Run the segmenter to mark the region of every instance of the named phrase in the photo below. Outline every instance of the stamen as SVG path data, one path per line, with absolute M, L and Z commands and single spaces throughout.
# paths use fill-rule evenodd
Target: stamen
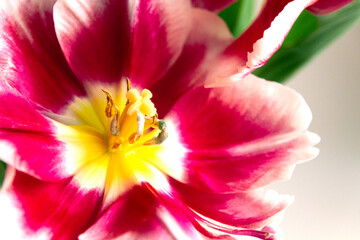
M 118 110 L 115 105 L 114 102 L 114 101 L 111 95 L 107 90 L 101 89 L 107 96 L 107 102 L 105 110 L 105 115 L 109 118 L 110 118 L 115 115 L 118 111 Z
M 156 109 L 151 99 L 153 95 L 149 90 L 143 89 L 140 94 L 136 89 L 132 89 L 130 81 L 127 77 L 126 79 L 127 89 L 126 95 L 121 97 L 126 97 L 127 101 L 125 106 L 121 106 L 120 112 L 118 106 L 116 106 L 113 98 L 109 91 L 102 89 L 102 91 L 106 94 L 107 98 L 105 113 L 109 120 L 108 124 L 109 144 L 109 150 L 123 151 L 124 153 L 131 152 L 145 145 L 157 145 L 163 143 L 168 136 L 168 132 L 166 130 L 166 125 L 163 120 L 159 120 L 156 111 Z M 136 129 L 134 125 L 134 124 L 136 124 Z
M 138 140 L 143 134 L 145 122 L 145 118 L 143 114 L 138 110 L 137 111 L 137 129 L 136 133 L 130 136 L 129 138 L 129 142 L 132 144 Z
M 128 78 L 126 78 L 127 84 L 127 91 L 130 91 L 131 90 L 131 86 L 130 79 Z
M 165 121 L 161 120 L 160 120 L 155 124 L 157 127 L 161 132 L 155 137 L 145 142 L 144 145 L 158 145 L 165 141 L 166 140 L 168 136 L 168 132 L 166 130 L 166 125 Z
M 155 123 L 156 122 L 158 118 L 158 114 L 156 112 L 152 119 L 153 120 L 152 123 Z
M 168 133 L 165 128 L 164 130 L 160 132 L 160 133 L 155 139 L 156 144 L 158 145 L 164 142 L 168 137 Z
M 119 136 L 120 134 L 120 123 L 119 119 L 120 115 L 118 110 L 115 115 L 111 121 L 110 126 L 110 131 L 113 136 Z
M 158 127 L 160 131 L 161 129 L 161 131 L 165 129 L 166 129 L 166 125 L 165 121 L 161 120 L 158 121 Z
M 145 122 L 145 118 L 143 114 L 138 110 L 137 111 L 137 132 L 136 134 L 141 136 L 143 133 L 144 126 Z

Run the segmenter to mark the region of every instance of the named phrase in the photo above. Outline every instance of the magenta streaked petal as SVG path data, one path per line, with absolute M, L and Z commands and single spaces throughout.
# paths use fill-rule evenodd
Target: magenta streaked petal
M 0 55 L 1 81 L 5 82 L 23 95 L 27 99 L 38 104 L 43 107 L 54 111 L 58 111 L 76 95 L 84 95 L 84 90 L 69 67 L 63 55 L 56 37 L 53 21 L 52 7 L 55 1 L 38 0 L 29 2 L 22 0 L 15 0 L 1 2 L 0 41 Z
M 190 239 L 198 239 L 198 234 L 194 230 L 191 223 L 175 209 L 168 208 L 162 203 L 160 198 L 157 198 L 148 186 L 137 186 L 122 196 L 105 212 L 101 216 L 95 224 L 88 229 L 85 233 L 80 236 L 80 240 L 87 239 L 95 240 L 108 239 Z
M 257 68 L 265 64 L 268 60 L 280 47 L 296 19 L 305 8 L 317 1 L 315 0 L 268 0 L 259 15 L 251 26 L 223 52 L 214 63 L 212 68 L 207 77 L 206 84 L 209 86 L 222 86 L 227 83 L 237 81 L 245 77 Z
M 108 82 L 116 81 L 120 81 L 121 77 L 125 73 L 130 61 L 130 24 L 127 1 L 122 1 L 112 0 L 108 1 L 90 0 L 60 0 L 55 4 L 54 11 L 54 17 L 56 33 L 65 56 L 74 72 L 78 76 L 81 81 L 92 81 L 96 80 Z
M 162 231 L 160 221 L 155 217 L 156 213 L 156 198 L 149 192 L 139 187 L 136 187 L 127 193 L 121 196 L 118 200 L 114 202 L 106 212 L 102 214 L 95 224 L 88 229 L 85 233 L 80 236 L 80 239 L 91 239 L 95 240 L 116 238 L 117 239 L 121 236 L 126 239 L 127 235 L 125 234 L 135 234 L 129 236 L 128 239 L 135 236 L 150 234 L 151 237 L 152 231 L 159 235 L 158 238 L 165 237 L 169 237 L 169 233 Z
M 236 0 L 198 0 L 192 0 L 193 7 L 194 6 L 198 8 L 204 8 L 211 11 L 218 11 L 225 8 L 226 7 L 236 1 Z
M 319 0 L 314 4 L 307 9 L 316 14 L 321 14 L 319 15 L 327 14 L 331 13 L 341 8 L 354 1 L 355 0 Z
M 24 239 L 29 239 L 34 238 L 40 234 L 46 234 L 48 239 L 52 239 L 56 240 L 61 239 L 76 239 L 79 234 L 84 231 L 94 222 L 100 208 L 102 199 L 102 194 L 96 191 L 86 192 L 82 192 L 72 184 L 70 179 L 63 182 L 55 183 L 48 183 L 40 181 L 20 172 L 16 172 L 16 174 L 11 185 L 1 191 L 0 198 L 2 214 L 0 216 L 1 222 L 7 221 L 5 225 L 0 226 L 2 236 L 6 236 L 9 239 L 15 239 L 15 237 L 22 234 Z M 6 213 L 12 214 L 10 218 Z M 19 225 L 22 227 L 13 229 Z
M 223 224 L 238 228 L 253 229 L 260 229 L 272 223 L 273 219 L 287 207 L 292 202 L 293 198 L 289 196 L 281 195 L 272 190 L 259 189 L 231 194 L 224 194 L 204 192 L 196 188 L 191 187 L 174 180 L 171 183 L 180 200 L 196 212 L 208 218 L 210 223 L 213 220 Z
M 312 147 L 319 141 L 317 135 L 306 132 L 311 120 L 311 111 L 301 96 L 291 89 L 274 82 L 268 82 L 252 75 L 228 87 L 209 89 L 198 87 L 185 94 L 174 106 L 170 112 L 168 117 L 178 124 L 178 129 L 182 145 L 189 150 L 185 158 L 188 174 L 188 183 L 207 190 L 223 192 L 248 189 L 265 185 L 275 180 L 285 179 L 289 177 L 295 164 L 315 157 L 318 151 Z
M 195 85 L 200 85 L 204 80 L 204 75 L 214 57 L 221 53 L 231 42 L 233 38 L 226 25 L 219 17 L 203 9 L 191 9 L 191 17 L 192 27 L 188 36 L 181 54 L 175 63 L 163 78 L 150 88 L 153 94 L 153 100 L 157 108 L 159 116 L 165 116 L 168 111 L 176 100 L 186 91 L 191 87 Z
M 161 78 L 174 63 L 180 54 L 191 27 L 191 10 L 191 6 L 188 0 L 180 0 L 176 1 L 170 0 L 161 1 L 157 0 L 139 0 L 135 6 L 131 6 L 133 15 L 131 17 L 132 21 L 131 32 L 132 47 L 131 60 L 131 68 L 130 77 L 133 83 L 144 88 L 150 86 Z
M 231 149 L 224 149 L 212 151 L 195 151 L 188 153 L 187 158 L 188 165 L 186 165 L 189 184 L 210 191 L 219 192 L 217 191 L 225 192 L 240 191 L 257 188 L 279 180 L 288 180 L 292 174 L 296 164 L 314 158 L 318 153 L 317 149 L 310 147 L 318 142 L 318 137 L 308 133 L 301 133 L 297 134 L 291 134 L 291 136 L 281 136 L 247 144 L 243 144 Z
M 277 193 L 270 191 L 265 194 L 263 190 L 259 189 L 258 192 L 248 193 L 254 197 L 262 197 L 262 203 L 269 203 L 267 207 L 270 207 L 272 201 L 280 206 L 277 210 L 273 211 L 269 210 L 265 212 L 272 216 L 268 218 L 261 218 L 265 221 L 252 223 L 250 229 L 247 229 L 242 226 L 238 227 L 223 223 L 200 214 L 186 202 L 187 197 L 191 198 L 193 195 L 196 199 L 196 194 L 202 194 L 202 192 L 188 186 L 182 184 L 176 180 L 170 179 L 173 189 L 171 192 L 165 192 L 157 195 L 158 199 L 172 212 L 173 216 L 177 216 L 177 221 L 182 224 L 183 229 L 188 229 L 187 235 L 192 237 L 189 239 L 196 239 L 205 237 L 207 239 L 248 239 L 249 236 L 258 238 L 259 239 L 272 239 L 274 231 L 269 232 L 265 231 L 268 229 L 272 230 L 275 228 L 270 228 L 264 229 L 270 225 L 266 225 L 262 230 L 256 229 L 256 226 L 262 226 L 269 222 L 276 227 L 281 216 L 280 212 L 286 207 L 286 198 L 291 202 L 291 197 L 283 196 L 283 201 L 284 205 L 282 209 L 280 201 L 280 197 L 276 199 Z M 248 207 L 253 204 L 257 208 L 261 206 L 260 200 L 255 203 L 248 203 L 255 198 L 247 197 L 246 194 L 239 197 L 243 197 L 238 203 L 230 202 L 238 199 L 235 195 L 231 195 L 232 199 L 229 198 L 226 204 L 228 208 L 228 213 L 224 220 L 230 215 L 238 213 L 238 217 L 246 213 L 239 211 L 230 211 L 235 208 L 231 205 L 240 203 L 242 201 L 246 202 Z M 205 204 L 207 205 L 206 209 L 212 208 L 214 212 L 218 212 L 219 209 L 214 209 L 211 204 L 214 203 L 216 207 L 224 205 L 227 198 L 225 197 L 219 197 L 211 198 L 211 195 L 215 196 L 216 194 L 206 193 L 206 191 L 204 196 L 199 198 L 202 200 L 201 204 Z M 193 233 L 189 225 L 190 221 L 192 225 L 200 234 Z M 178 237 L 175 239 L 186 239 L 183 237 Z M 183 198 L 181 194 L 186 194 L 187 196 Z M 255 216 L 257 211 L 251 211 Z M 226 215 L 226 211 L 225 214 L 217 214 L 222 216 Z M 210 196 L 209 201 L 206 196 Z M 220 210 L 220 212 L 224 211 L 224 208 Z M 267 196 L 265 201 L 263 198 Z M 262 209 L 258 209 L 260 212 Z
M 212 150 L 230 147 L 243 143 L 266 137 L 298 131 L 303 131 L 307 129 L 312 118 L 311 112 L 304 99 L 297 93 L 293 90 L 278 83 L 267 81 L 252 75 L 234 84 L 219 88 L 205 88 L 201 86 L 195 88 L 187 92 L 173 107 L 169 114 L 178 120 L 180 133 L 183 138 L 185 146 L 193 150 Z
M 11 129 L 19 131 L 26 131 L 44 133 L 49 133 L 54 131 L 54 127 L 50 122 L 50 121 L 40 114 L 30 102 L 22 97 L 19 93 L 15 91 L 3 82 L 0 82 L 0 130 Z
M 177 1 L 175 5 L 173 1 L 161 2 L 157 0 L 132 2 L 120 1 L 61 0 L 56 3 L 54 12 L 56 32 L 61 46 L 70 65 L 81 81 L 90 81 L 113 82 L 120 81 L 122 76 L 130 77 L 133 85 L 144 87 L 159 79 L 175 61 L 179 55 L 188 33 L 190 26 L 189 16 L 190 4 L 187 0 Z M 113 26 L 117 26 L 114 30 Z
M 14 167 L 18 170 L 27 173 L 36 178 L 48 181 L 57 181 L 65 178 L 69 176 L 65 168 L 64 156 L 63 152 L 65 148 L 64 144 L 57 140 L 52 135 L 31 132 L 11 130 L 0 130 L 0 156 L 1 160 Z
M 65 146 L 53 136 L 56 130 L 55 125 L 49 120 L 36 111 L 33 106 L 16 92 L 6 86 L 1 84 L 0 93 L 0 159 L 10 165 L 21 171 L 28 173 L 34 177 L 46 180 L 56 181 L 69 176 L 64 170 L 64 156 L 63 151 Z

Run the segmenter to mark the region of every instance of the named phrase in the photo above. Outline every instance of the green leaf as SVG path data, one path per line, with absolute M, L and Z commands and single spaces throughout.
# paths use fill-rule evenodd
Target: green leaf
M 1 161 L 0 162 L 0 187 L 1 187 L 3 182 L 6 168 L 6 164 Z
M 253 20 L 255 16 L 255 7 L 256 1 L 254 0 L 239 0 L 226 9 L 219 13 L 219 15 L 227 24 L 234 37 L 238 37 L 250 24 Z
M 332 14 L 321 16 L 314 15 L 305 10 L 298 19 L 281 47 L 269 60 L 266 65 L 254 71 L 254 74 L 263 78 L 279 82 L 283 82 L 303 66 L 332 42 L 340 36 L 353 25 L 359 22 L 360 16 L 360 1 L 358 0 L 353 2 L 346 7 Z

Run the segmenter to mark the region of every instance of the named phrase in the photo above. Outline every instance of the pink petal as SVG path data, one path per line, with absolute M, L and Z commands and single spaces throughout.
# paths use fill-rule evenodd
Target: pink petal
M 189 153 L 186 157 L 188 162 L 187 166 L 188 170 L 188 182 L 192 185 L 212 191 L 230 192 L 257 188 L 279 180 L 288 180 L 291 176 L 296 163 L 308 160 L 313 158 L 318 154 L 318 150 L 311 147 L 318 141 L 316 136 L 306 133 L 302 133 L 289 136 L 279 136 L 275 138 L 267 138 L 261 141 L 257 141 L 247 144 L 241 144 L 237 147 L 226 149 L 211 151 L 194 151 Z
M 175 215 L 176 213 L 174 209 L 167 209 L 156 196 L 153 192 L 148 189 L 145 185 L 137 186 L 124 195 L 123 195 L 101 216 L 99 220 L 84 233 L 80 237 L 80 239 L 89 239 L 93 240 L 108 239 L 167 239 L 198 239 L 191 224 L 183 217 Z
M 2 190 L 0 196 L 1 209 L 0 222 L 5 224 L 1 224 L 0 228 L 2 235 L 6 239 L 38 239 L 39 235 L 45 235 L 45 239 L 76 239 L 79 234 L 87 229 L 95 220 L 101 204 L 102 194 L 96 191 L 86 192 L 80 191 L 75 185 L 71 184 L 70 179 L 66 181 L 57 183 L 48 183 L 40 181 L 17 171 L 11 185 Z M 15 238 L 20 235 L 21 237 Z
M 69 176 L 65 169 L 64 162 L 65 162 L 63 152 L 65 149 L 64 144 L 57 140 L 53 136 L 46 134 L 27 132 L 19 132 L 15 130 L 0 130 L 0 156 L 1 160 L 21 171 L 25 172 L 36 178 L 49 181 L 57 181 Z
M 131 28 L 132 40 L 131 69 L 130 79 L 135 83 L 139 83 L 143 88 L 149 86 L 153 83 L 161 78 L 174 63 L 180 54 L 191 26 L 190 23 L 190 14 L 191 6 L 187 0 L 177 0 L 179 1 L 167 0 L 163 1 L 157 0 L 141 0 L 133 7 L 132 24 L 132 30 Z
M 313 158 L 317 155 L 317 150 L 312 148 L 318 141 L 318 137 L 306 131 L 311 120 L 311 113 L 307 105 L 301 96 L 292 90 L 274 82 L 268 82 L 251 75 L 251 76 L 224 88 L 207 89 L 199 87 L 185 94 L 174 106 L 167 117 L 177 124 L 181 142 L 184 147 L 188 149 L 187 155 L 184 159 L 188 176 L 188 183 L 212 191 L 235 191 L 262 186 L 276 180 L 289 178 L 296 163 Z
M 73 98 L 74 95 L 83 95 L 84 91 L 68 66 L 57 41 L 53 24 L 52 7 L 55 1 L 43 1 L 39 0 L 30 2 L 22 0 L 15 0 L 13 1 L 5 1 L 1 4 L 0 35 L 0 61 L 1 81 L 4 82 L 17 90 L 26 98 L 48 109 L 55 111 L 60 109 Z
M 190 24 L 188 17 L 190 6 L 185 0 L 174 2 L 169 0 L 165 1 L 154 0 L 148 1 L 143 0 L 130 2 L 122 1 L 60 0 L 55 4 L 55 28 L 61 46 L 70 65 L 79 78 L 83 81 L 103 81 L 107 82 L 120 81 L 122 76 L 130 77 L 133 84 L 143 86 L 159 79 L 174 62 L 179 55 L 185 40 Z
M 192 86 L 201 84 L 204 80 L 204 75 L 208 70 L 210 62 L 230 44 L 233 38 L 226 25 L 218 16 L 205 10 L 199 9 L 191 9 L 191 17 L 192 27 L 180 56 L 164 77 L 153 86 L 150 89 L 154 95 L 152 99 L 154 102 L 158 112 L 159 116 L 164 116 L 178 98 Z
M 54 7 L 54 15 L 55 29 L 62 49 L 72 69 L 81 81 L 99 80 L 108 82 L 113 81 L 120 81 L 122 75 L 126 73 L 130 59 L 130 17 L 128 11 L 127 1 L 122 1 L 112 0 L 106 1 L 94 0 L 58 0 Z
M 268 0 L 262 10 L 260 14 L 252 25 L 222 53 L 214 63 L 207 77 L 206 84 L 209 86 L 222 86 L 229 82 L 237 81 L 246 76 L 259 67 L 265 64 L 270 57 L 278 50 L 291 28 L 296 19 L 305 8 L 317 1 L 315 0 Z
M 252 75 L 234 84 L 228 85 L 227 87 L 206 89 L 200 86 L 186 93 L 173 107 L 170 116 L 178 120 L 180 130 L 185 142 L 186 146 L 194 150 L 203 150 L 220 149 L 226 147 L 235 146 L 241 143 L 247 143 L 254 140 L 276 135 L 307 130 L 312 118 L 311 111 L 302 97 L 297 93 L 291 89 L 280 84 L 264 80 Z
M 207 9 L 211 11 L 218 11 L 225 8 L 226 7 L 232 3 L 236 1 L 234 0 L 196 0 L 192 0 L 193 7 L 194 6 L 198 8 L 203 8 Z
M 58 180 L 70 176 L 63 170 L 64 158 L 63 154 L 64 148 L 64 144 L 56 139 L 53 135 L 56 130 L 55 125 L 33 108 L 35 107 L 24 99 L 16 92 L 4 85 L 0 87 L 0 159 L 10 165 L 35 177 L 46 180 Z
M 259 189 L 231 194 L 208 193 L 173 180 L 172 184 L 179 199 L 191 209 L 205 217 L 210 225 L 212 223 L 217 224 L 216 222 L 237 228 L 254 229 L 261 229 L 269 224 L 273 224 L 279 214 L 292 202 L 293 198 L 289 196 L 281 195 L 272 190 Z
M 75 127 L 66 126 L 45 117 L 28 102 L 7 86 L 0 87 L 0 159 L 18 170 L 26 173 L 36 178 L 46 181 L 58 181 L 71 176 L 79 170 L 83 165 L 89 161 L 94 160 L 107 151 L 102 135 L 94 128 L 79 125 Z
M 187 205 L 186 200 L 187 199 L 198 194 L 203 194 L 202 192 L 182 184 L 174 180 L 170 179 L 174 188 L 172 192 L 165 192 L 158 196 L 162 203 L 167 206 L 167 209 L 171 209 L 171 211 L 174 215 L 178 216 L 177 220 L 183 224 L 189 221 L 199 232 L 202 236 L 189 232 L 192 240 L 199 237 L 208 239 L 243 239 L 242 236 L 245 237 L 251 236 L 260 239 L 271 239 L 272 235 L 275 231 L 267 232 L 239 227 L 232 226 L 222 223 L 203 215 L 199 215 L 191 206 Z M 204 192 L 203 196 L 199 197 L 204 201 L 200 202 L 203 206 L 205 204 L 210 207 L 205 207 L 205 209 L 212 208 L 215 215 L 226 215 L 225 219 L 230 215 L 237 214 L 242 216 L 247 214 L 240 211 L 232 211 L 232 205 L 240 204 L 240 201 L 236 201 L 236 196 L 232 195 L 229 199 L 223 198 L 212 197 L 211 194 Z M 219 209 L 214 209 L 213 206 L 217 206 L 225 204 L 222 200 L 230 200 L 226 203 L 229 215 L 224 214 L 217 214 Z M 274 218 L 279 219 L 281 218 L 275 215 L 279 215 L 275 209 L 274 214 L 271 218 L 261 218 L 266 220 L 266 222 L 273 222 L 272 227 L 279 223 Z M 254 207 L 258 208 L 262 204 L 259 202 L 266 203 L 264 202 L 270 203 L 270 200 L 276 200 L 276 197 L 269 198 L 269 194 L 267 194 L 267 200 L 258 201 L 258 203 L 253 203 Z M 262 224 L 257 221 L 257 227 L 266 224 L 264 220 Z M 244 198 L 242 199 L 243 203 L 252 198 L 250 197 Z M 256 227 L 256 223 L 252 223 L 250 228 L 254 228 Z M 269 214 L 270 210 L 261 212 Z M 180 217 L 179 213 L 180 211 L 182 216 L 186 216 L 186 218 Z M 246 207 L 250 207 L 252 203 L 248 203 Z M 256 215 L 256 211 L 252 211 L 252 215 Z M 204 214 L 213 215 L 209 213 L 203 211 Z M 181 194 L 189 194 L 186 197 Z M 258 195 L 261 195 L 261 191 L 259 190 Z M 177 239 L 184 239 L 184 237 L 181 238 L 177 237 Z M 229 217 L 233 220 L 233 215 Z M 264 230 L 267 226 L 269 230 L 271 228 L 267 225 Z M 205 197 L 207 196 L 211 197 L 208 199 Z M 280 202 L 274 203 L 280 205 Z M 192 203 L 191 199 L 188 203 Z M 269 203 L 266 207 L 270 207 Z M 216 205 L 211 205 L 213 203 Z
M 337 10 L 354 1 L 355 0 L 319 0 L 313 5 L 308 8 L 311 12 L 322 15 L 323 14 L 328 14 L 333 12 Z
M 3 82 L 0 82 L 0 129 L 10 129 L 27 131 L 45 133 L 49 133 L 53 131 L 53 127 L 48 119 L 41 115 L 30 102 L 24 99 L 18 92 L 11 88 Z

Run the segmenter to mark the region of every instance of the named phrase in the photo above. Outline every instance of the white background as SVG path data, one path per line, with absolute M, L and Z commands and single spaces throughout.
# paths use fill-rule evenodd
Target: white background
M 316 159 L 298 166 L 295 170 L 293 177 L 289 182 L 280 182 L 270 186 L 282 193 L 288 193 L 295 196 L 295 201 L 287 211 L 281 225 L 284 233 L 284 240 L 343 240 L 360 239 L 360 24 L 358 24 L 329 47 L 302 69 L 286 84 L 295 89 L 303 95 L 313 112 L 313 121 L 309 129 L 319 134 L 322 139 L 319 145 L 320 154 Z

